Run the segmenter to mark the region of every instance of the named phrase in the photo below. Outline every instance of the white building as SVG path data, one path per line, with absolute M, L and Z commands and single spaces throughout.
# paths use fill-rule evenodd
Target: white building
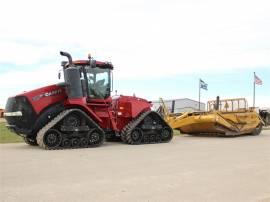
M 166 105 L 170 112 L 179 113 L 187 112 L 188 111 L 192 112 L 195 111 L 199 111 L 199 102 L 188 98 L 181 98 L 183 99 L 178 99 L 164 100 L 165 105 Z M 153 106 L 153 110 L 157 110 L 160 105 L 160 101 L 152 101 Z M 205 107 L 206 107 L 205 103 L 200 103 L 200 109 L 201 111 L 205 111 Z M 174 110 L 172 110 L 173 108 L 174 105 Z

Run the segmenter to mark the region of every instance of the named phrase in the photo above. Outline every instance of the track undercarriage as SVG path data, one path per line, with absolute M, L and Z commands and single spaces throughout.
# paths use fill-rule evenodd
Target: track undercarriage
M 62 112 L 42 128 L 37 134 L 36 140 L 25 138 L 26 143 L 30 145 L 38 145 L 42 148 L 52 150 L 57 149 L 80 148 L 93 147 L 100 146 L 105 140 L 106 135 L 103 129 L 97 124 L 86 114 L 82 111 L 78 109 L 69 109 Z M 140 144 L 165 143 L 170 141 L 173 136 L 173 131 L 161 117 L 157 112 L 149 111 L 140 115 L 124 127 L 120 134 L 120 138 L 124 143 L 136 145 Z
M 142 114 L 137 118 L 132 121 L 122 130 L 121 137 L 122 141 L 128 144 L 140 144 L 159 143 L 163 143 L 168 142 L 172 139 L 173 135 L 173 131 L 172 130 L 167 124 L 160 116 L 157 112 L 149 111 Z
M 57 149 L 93 147 L 101 145 L 105 139 L 105 134 L 103 130 L 86 114 L 82 111 L 78 109 L 70 109 L 62 112 L 40 130 L 37 135 L 37 142 L 39 146 L 45 149 Z

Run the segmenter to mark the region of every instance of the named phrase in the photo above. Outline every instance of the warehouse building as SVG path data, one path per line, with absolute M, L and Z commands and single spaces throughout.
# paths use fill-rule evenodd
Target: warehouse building
M 181 113 L 189 111 L 193 112 L 194 111 L 199 111 L 199 102 L 188 98 L 181 98 L 183 99 L 178 99 L 164 100 L 165 105 L 166 105 L 170 112 L 177 113 Z M 155 110 L 157 110 L 160 105 L 160 101 L 152 101 L 154 111 Z M 200 111 L 205 111 L 206 106 L 205 103 L 200 103 Z

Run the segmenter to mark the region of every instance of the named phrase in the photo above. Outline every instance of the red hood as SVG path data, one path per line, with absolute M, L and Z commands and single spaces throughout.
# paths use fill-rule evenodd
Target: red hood
M 67 95 L 64 87 L 54 84 L 56 85 L 51 85 L 40 88 L 22 93 L 15 96 L 23 96 L 27 97 L 34 109 L 37 114 L 47 107 L 55 103 L 63 102 L 67 97 Z

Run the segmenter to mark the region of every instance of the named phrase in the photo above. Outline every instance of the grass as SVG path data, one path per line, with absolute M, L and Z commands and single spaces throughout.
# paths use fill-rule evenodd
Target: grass
M 6 128 L 5 125 L 7 123 L 3 122 L 0 122 L 0 143 L 12 143 L 23 142 L 23 141 L 22 137 L 18 136 L 17 134 L 13 133 Z
M 181 135 L 180 131 L 178 130 L 173 130 L 174 136 Z
M 22 137 L 21 137 L 7 129 L 5 125 L 6 124 L 5 121 L 4 122 L 2 118 L 0 121 L 0 144 L 3 143 L 12 143 L 23 142 L 23 141 Z M 180 132 L 176 130 L 174 130 L 174 135 L 180 135 Z

